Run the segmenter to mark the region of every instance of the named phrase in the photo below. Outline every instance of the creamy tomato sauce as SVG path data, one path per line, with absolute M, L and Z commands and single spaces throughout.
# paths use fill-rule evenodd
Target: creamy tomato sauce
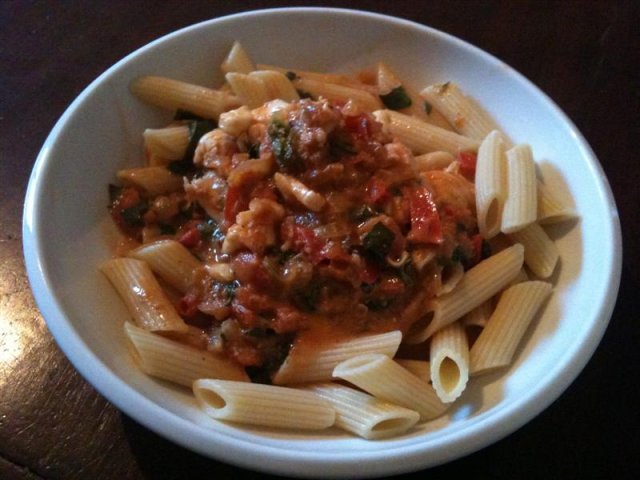
M 206 265 L 190 291 L 175 301 L 183 318 L 203 333 L 196 340 L 208 348 L 221 351 L 256 372 L 269 373 L 276 369 L 296 341 L 312 342 L 333 341 L 347 335 L 408 329 L 425 314 L 451 266 L 471 267 L 483 257 L 483 242 L 477 231 L 472 167 L 456 173 L 439 170 L 419 173 L 414 170 L 412 154 L 405 146 L 394 141 L 370 114 L 360 112 L 348 105 L 305 99 L 291 103 L 276 100 L 252 112 L 244 107 L 222 115 L 219 127 L 201 136 L 190 165 L 181 164 L 185 178 L 184 192 L 150 198 L 130 187 L 113 192 L 112 216 L 126 233 L 141 240 L 143 236 L 177 238 Z M 465 153 L 464 165 L 474 164 Z M 130 219 L 140 205 L 139 218 Z

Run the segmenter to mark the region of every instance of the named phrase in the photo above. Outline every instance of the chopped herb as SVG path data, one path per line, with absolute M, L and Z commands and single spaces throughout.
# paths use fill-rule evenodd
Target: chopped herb
M 189 125 L 189 143 L 182 161 L 187 161 L 192 162 L 195 150 L 201 137 L 205 134 L 216 128 L 215 122 L 208 120 L 192 120 Z
M 158 225 L 161 236 L 162 235 L 175 235 L 177 230 L 176 229 L 176 228 L 171 225 L 165 224 L 160 224 Z
M 260 152 L 260 144 L 251 144 L 249 147 L 248 152 L 249 158 L 254 159 L 259 158 Z
M 291 71 L 287 71 L 285 75 L 291 81 L 293 81 L 299 78 L 300 78 L 295 72 Z
M 232 302 L 235 297 L 235 293 L 240 284 L 236 279 L 235 281 L 228 283 L 223 284 L 222 291 L 226 299 L 226 303 L 228 306 Z
M 444 94 L 447 90 L 450 84 L 450 82 L 448 81 L 439 86 L 439 94 Z
M 276 255 L 277 263 L 281 266 L 283 265 L 297 254 L 293 251 L 279 251 Z
M 380 98 L 386 107 L 393 110 L 398 110 L 409 107 L 412 103 L 411 99 L 402 85 L 401 85 L 391 90 L 387 95 L 380 95 Z
M 268 131 L 271 141 L 272 150 L 278 164 L 283 171 L 297 171 L 301 170 L 303 166 L 300 158 L 295 151 L 293 147 L 291 127 L 278 120 L 273 120 L 268 127 Z
M 400 267 L 396 269 L 396 271 L 399 277 L 407 287 L 412 288 L 415 284 L 415 280 L 417 276 L 417 271 L 410 260 Z
M 329 144 L 329 152 L 332 157 L 340 157 L 344 155 L 349 155 L 349 156 L 357 154 L 358 150 L 353 143 L 352 140 L 348 134 L 339 132 L 331 136 Z
M 301 309 L 307 312 L 312 312 L 316 310 L 317 304 L 321 289 L 321 285 L 317 282 L 313 282 L 308 286 L 306 290 L 299 293 L 296 298 L 298 304 Z
M 468 263 L 469 259 L 468 255 L 467 254 L 462 246 L 458 245 L 453 251 L 451 257 L 451 262 L 453 263 L 457 263 L 459 262 L 464 264 Z
M 393 301 L 394 300 L 386 297 L 381 297 L 383 298 L 378 298 L 370 299 L 364 302 L 368 309 L 374 311 L 379 311 L 388 308 Z
M 123 187 L 112 184 L 108 184 L 108 188 L 110 203 L 112 204 L 121 196 L 123 189 Z
M 313 99 L 313 95 L 310 93 L 306 91 L 299 89 L 297 89 L 297 92 L 301 99 Z
M 372 255 L 380 259 L 384 259 L 388 254 L 395 239 L 394 233 L 380 222 L 379 222 L 364 236 L 363 245 L 366 251 Z
M 424 109 L 427 115 L 430 115 L 432 111 L 432 106 L 429 102 L 425 100 L 424 103 Z
M 183 158 L 169 163 L 168 167 L 171 172 L 177 175 L 187 175 L 195 173 L 195 167 L 193 163 L 193 159 L 196 148 L 201 137 L 208 132 L 216 128 L 215 122 L 208 120 L 191 119 L 189 122 L 189 142 Z
M 255 338 L 262 338 L 266 337 L 275 333 L 272 329 L 270 329 L 263 327 L 255 327 L 247 330 L 246 333 L 248 335 Z
M 365 204 L 360 207 L 352 212 L 351 217 L 354 221 L 359 222 L 363 222 L 377 215 L 377 212 L 370 206 Z
M 142 201 L 130 207 L 125 209 L 121 211 L 122 218 L 128 226 L 133 227 L 140 227 L 144 226 L 144 222 L 143 218 L 144 214 L 148 211 L 148 204 L 146 201 Z
M 203 223 L 199 224 L 197 228 L 201 235 L 202 239 L 206 240 L 211 239 L 221 242 L 224 241 L 224 234 L 215 220 L 210 219 Z
M 177 110 L 174 116 L 174 120 L 178 121 L 183 120 L 205 120 L 204 118 L 197 115 L 187 110 L 181 109 L 177 109 Z

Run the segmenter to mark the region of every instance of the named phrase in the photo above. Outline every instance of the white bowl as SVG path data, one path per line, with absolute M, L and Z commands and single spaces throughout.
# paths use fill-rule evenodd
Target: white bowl
M 603 335 L 616 299 L 621 267 L 621 240 L 616 207 L 602 169 L 583 136 L 557 106 L 526 79 L 499 60 L 458 39 L 422 25 L 370 13 L 335 9 L 295 8 L 244 13 L 201 23 L 164 37 L 136 51 L 109 69 L 82 92 L 60 119 L 43 146 L 30 178 L 24 214 L 24 247 L 28 273 L 38 305 L 60 347 L 83 376 L 121 410 L 154 431 L 201 454 L 244 467 L 288 475 L 316 477 L 379 476 L 420 469 L 461 457 L 500 439 L 537 415 L 561 394 L 584 367 Z M 513 366 L 503 373 L 475 379 L 449 414 L 401 437 L 382 441 L 365 441 L 334 430 L 313 434 L 240 427 L 215 422 L 202 415 L 188 392 L 147 377 L 135 368 L 126 350 L 121 325 L 128 313 L 95 265 L 110 256 L 115 234 L 107 210 L 107 186 L 117 169 L 138 164 L 141 157 L 141 134 L 144 128 L 164 125 L 171 116 L 144 105 L 129 94 L 128 83 L 139 74 L 157 74 L 211 86 L 221 80 L 219 66 L 233 40 L 239 40 L 257 62 L 324 71 L 353 71 L 384 59 L 415 87 L 452 78 L 486 107 L 515 141 L 531 144 L 546 182 L 562 187 L 573 200 L 581 220 L 553 229 L 562 256 L 553 297 L 528 333 Z

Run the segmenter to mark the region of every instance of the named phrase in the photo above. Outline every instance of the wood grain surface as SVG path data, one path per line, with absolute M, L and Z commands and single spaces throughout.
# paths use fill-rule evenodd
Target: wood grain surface
M 478 452 L 439 467 L 402 476 L 408 478 L 447 479 L 470 472 L 476 478 L 509 479 L 529 478 L 560 479 L 640 478 L 640 372 L 638 302 L 640 287 L 640 155 L 640 3 L 636 1 L 336 1 L 314 2 L 122 1 L 97 0 L 56 2 L 0 1 L 0 479 L 91 479 L 274 478 L 204 458 L 163 439 L 121 413 L 83 380 L 56 346 L 34 302 L 25 273 L 21 241 L 22 208 L 30 171 L 46 136 L 67 106 L 91 81 L 120 58 L 160 36 L 193 23 L 240 11 L 278 6 L 315 5 L 360 8 L 405 18 L 451 33 L 495 55 L 529 78 L 564 110 L 591 144 L 608 177 L 618 205 L 623 230 L 624 266 L 618 301 L 606 335 L 585 370 L 559 399 L 535 419 L 506 438 Z

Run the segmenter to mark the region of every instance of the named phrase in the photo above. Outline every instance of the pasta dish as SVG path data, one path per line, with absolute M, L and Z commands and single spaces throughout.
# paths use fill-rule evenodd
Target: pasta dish
M 203 410 L 216 419 L 278 427 L 318 429 L 334 425 L 371 440 L 401 434 L 420 421 L 440 416 L 463 392 L 470 376 L 508 366 L 526 329 L 553 289 L 548 279 L 556 267 L 558 254 L 543 225 L 574 217 L 573 210 L 554 197 L 537 175 L 531 146 L 512 143 L 488 114 L 453 82 L 430 85 L 415 93 L 384 63 L 354 76 L 301 71 L 255 64 L 237 41 L 222 66 L 226 84 L 215 90 L 162 77 L 146 76 L 132 82 L 132 92 L 145 102 L 175 112 L 170 125 L 144 131 L 145 166 L 121 170 L 110 189 L 110 214 L 124 237 L 115 257 L 99 266 L 130 310 L 125 332 L 137 363 L 147 374 L 192 388 Z

